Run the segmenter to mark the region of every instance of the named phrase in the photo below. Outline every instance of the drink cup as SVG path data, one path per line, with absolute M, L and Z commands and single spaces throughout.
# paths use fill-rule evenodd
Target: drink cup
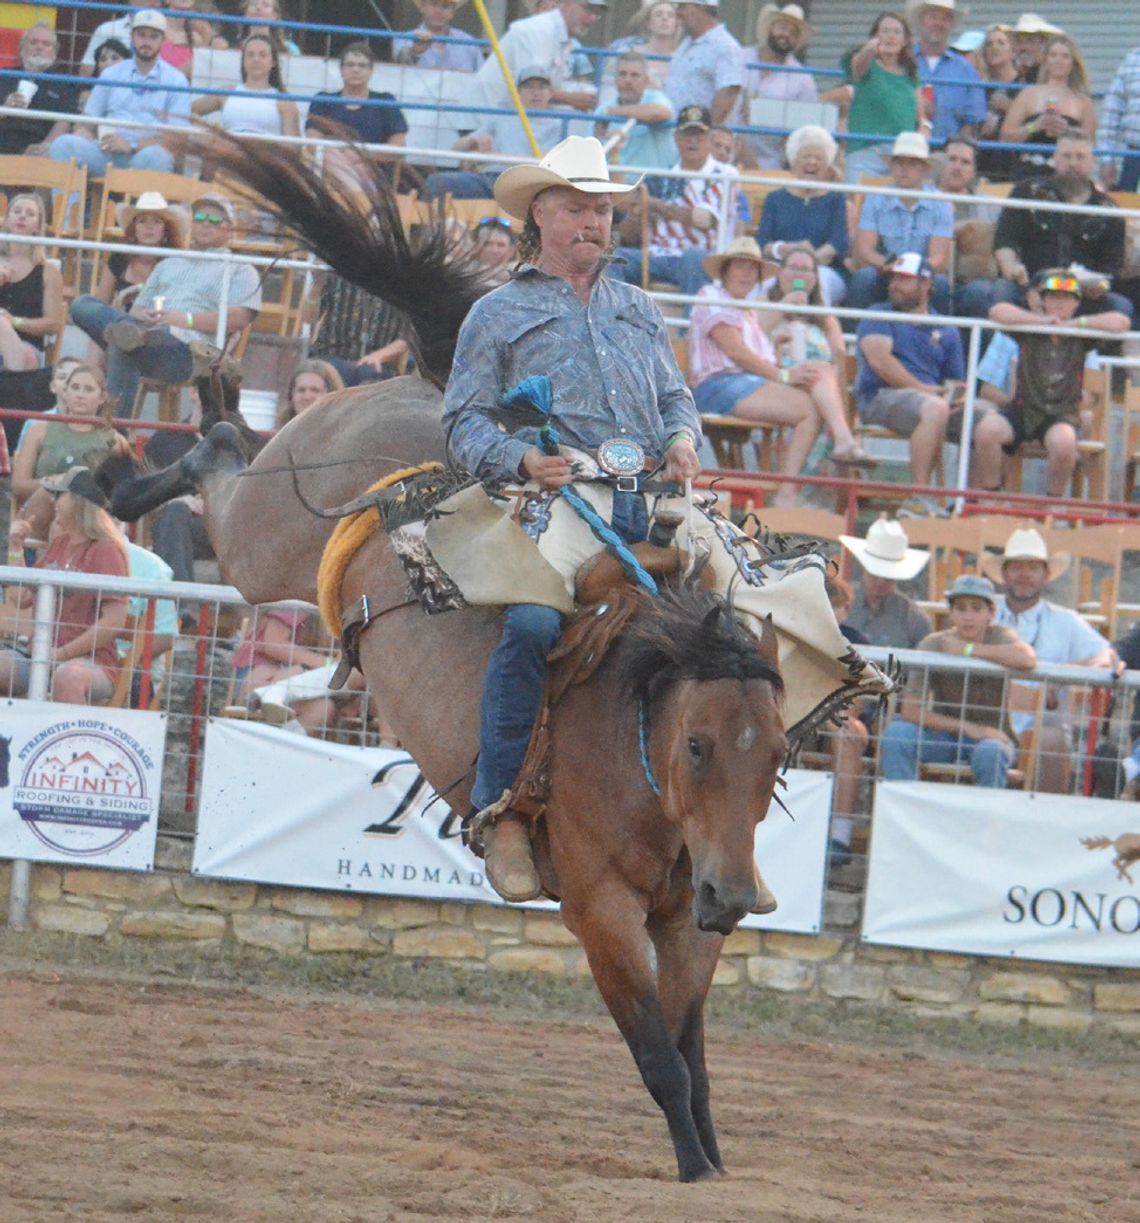
M 38 90 L 38 83 L 30 80 L 22 79 L 17 82 L 15 92 L 20 96 L 30 105 L 34 97 Z

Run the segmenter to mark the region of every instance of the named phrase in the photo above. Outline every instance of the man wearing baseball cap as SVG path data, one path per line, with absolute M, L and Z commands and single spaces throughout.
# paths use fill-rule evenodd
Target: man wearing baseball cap
M 1002 452 L 1014 453 L 1025 440 L 1043 442 L 1047 457 L 1047 491 L 1050 496 L 1066 496 L 1077 460 L 1086 358 L 1099 342 L 1093 338 L 1018 332 L 1011 335 L 1019 351 L 1012 395 L 1000 411 L 985 415 L 975 430 L 971 487 L 999 490 L 1002 478 Z M 1005 326 L 1092 326 L 1099 330 L 1123 333 L 1130 329 L 1129 316 L 1117 311 L 1098 312 L 1092 317 L 1084 313 L 1079 278 L 1067 268 L 1044 269 L 1035 276 L 1027 297 L 1027 308 L 1000 301 L 990 309 L 990 319 Z
M 140 376 L 170 385 L 186 382 L 218 352 L 214 344 L 221 312 L 223 265 L 220 261 L 196 260 L 178 252 L 160 260 L 141 287 L 129 314 L 90 295 L 76 298 L 71 307 L 71 320 L 107 352 L 107 389 L 126 415 L 132 411 Z M 219 193 L 206 191 L 192 203 L 190 245 L 194 251 L 222 250 L 234 240 L 236 215 L 232 201 Z M 227 338 L 251 324 L 261 307 L 261 278 L 253 264 L 235 259 L 230 266 L 230 279 L 224 325 Z
M 540 151 L 544 153 L 558 143 L 562 134 L 562 120 L 551 116 L 543 117 L 529 113 L 546 111 L 551 106 L 552 90 L 549 70 L 539 64 L 523 66 L 516 75 L 516 85 Z M 517 114 L 512 112 L 483 116 L 484 122 L 477 131 L 459 138 L 452 147 L 455 151 L 497 152 L 516 157 L 530 158 L 532 154 L 529 138 Z M 478 163 L 467 163 L 471 168 L 431 173 L 425 181 L 425 199 L 432 200 L 448 195 L 458 199 L 487 199 L 493 195 L 495 181 L 508 164 Z
M 677 112 L 692 104 L 709 110 L 712 125 L 740 122 L 746 58 L 742 47 L 720 20 L 718 0 L 683 0 L 677 6 L 677 16 L 687 36 L 672 57 L 665 85 L 665 91 Z
M 1006 726 L 1004 703 L 1005 677 L 1001 675 L 940 671 L 911 666 L 897 715 L 884 731 L 881 748 L 883 778 L 890 780 L 916 780 L 921 763 L 969 763 L 975 785 L 1005 789 L 1008 771 L 1016 756 L 1016 741 Z M 1014 671 L 1031 671 L 1036 665 L 1036 651 L 1011 628 L 994 624 L 998 599 L 991 580 L 975 575 L 962 575 L 947 589 L 950 628 L 929 635 L 918 644 L 918 650 L 990 661 Z
M 136 127 L 115 127 L 117 120 L 149 124 L 183 124 L 190 116 L 190 94 L 183 91 L 188 83 L 183 73 L 159 58 L 166 32 L 166 20 L 160 11 L 144 9 L 132 15 L 130 36 L 133 57 L 110 66 L 93 87 L 84 106 L 85 121 L 76 123 L 73 132 L 54 138 L 48 152 L 53 160 L 65 162 L 74 160 L 93 174 L 104 174 L 108 166 L 172 171 L 174 160 L 162 143 L 162 133 L 151 134 Z
M 859 417 L 868 424 L 879 425 L 909 439 L 912 480 L 917 484 L 929 485 L 952 419 L 955 432 L 960 426 L 960 411 L 965 365 L 960 335 L 956 328 L 921 325 L 911 321 L 912 317 L 934 314 L 930 307 L 934 273 L 916 251 L 899 255 L 888 267 L 888 301 L 874 305 L 874 309 L 898 313 L 898 320 L 861 320 L 857 330 L 857 357 L 856 398 Z M 944 515 L 944 510 L 931 500 L 919 496 L 905 506 L 909 513 Z
M 716 160 L 711 151 L 711 117 L 706 107 L 691 105 L 680 110 L 674 139 L 680 156 L 673 168 L 702 174 L 700 178 L 659 180 L 665 192 L 677 192 L 660 197 L 650 193 L 646 202 L 648 224 L 652 224 L 648 246 L 649 278 L 675 283 L 683 294 L 695 294 L 710 281 L 703 266 L 703 258 L 718 249 L 721 217 L 728 217 L 730 226 L 735 215 L 738 172 L 735 167 Z M 633 285 L 642 283 L 643 265 L 641 247 L 620 247 L 615 253 L 614 273 Z M 636 213 L 637 203 L 629 210 Z

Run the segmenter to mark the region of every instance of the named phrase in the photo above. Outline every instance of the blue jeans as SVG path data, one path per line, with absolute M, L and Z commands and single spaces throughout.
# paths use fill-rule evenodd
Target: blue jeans
M 996 739 L 974 739 L 949 732 L 922 728 L 901 718 L 895 718 L 884 731 L 881 747 L 882 774 L 886 780 L 915 780 L 918 776 L 920 763 L 942 764 L 957 763 L 964 759 L 970 766 L 975 786 L 1006 789 L 1008 771 L 1014 760 L 1014 748 Z
M 55 138 L 49 147 L 48 156 L 55 161 L 65 162 L 74 159 L 77 164 L 87 168 L 89 175 L 103 175 L 110 166 L 171 172 L 174 166 L 173 157 L 167 149 L 157 144 L 148 145 L 133 152 L 108 154 L 103 151 L 96 140 L 76 135 L 64 134 Z M 68 213 L 78 206 L 79 194 L 74 192 L 68 199 Z
M 650 280 L 662 280 L 676 284 L 680 292 L 687 295 L 694 295 L 705 285 L 711 283 L 702 265 L 702 261 L 709 251 L 691 247 L 680 255 L 648 255 Z M 629 284 L 640 285 L 642 270 L 642 253 L 639 247 L 619 247 L 615 253 L 615 261 L 611 266 L 608 274 Z M 624 263 L 617 262 L 617 258 L 624 258 Z
M 503 634 L 493 650 L 486 671 L 481 706 L 480 748 L 471 804 L 479 810 L 495 802 L 517 781 L 541 703 L 546 671 L 546 658 L 562 633 L 562 614 L 543 605 L 515 604 L 505 610 Z M 612 525 L 626 543 L 643 542 L 649 531 L 644 499 L 641 495 L 615 492 Z
M 456 199 L 493 199 L 494 185 L 501 171 L 488 171 L 484 172 L 459 170 L 435 172 L 428 176 L 425 183 L 425 199 L 434 200 L 448 195 Z
M 134 321 L 130 315 L 93 297 L 85 295 L 74 299 L 70 310 L 71 321 L 98 344 L 107 350 L 106 372 L 108 392 L 117 406 L 116 411 L 128 414 L 132 412 L 139 381 L 141 377 L 168 384 L 179 384 L 187 381 L 192 373 L 193 361 L 190 347 L 165 330 L 157 329 L 148 337 L 151 342 L 127 354 L 104 343 L 104 331 L 110 323 L 127 320 Z

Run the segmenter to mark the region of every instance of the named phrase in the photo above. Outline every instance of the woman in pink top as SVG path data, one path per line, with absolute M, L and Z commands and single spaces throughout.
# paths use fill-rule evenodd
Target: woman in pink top
M 689 381 L 697 408 L 702 414 L 731 415 L 762 425 L 789 427 L 792 431 L 783 448 L 782 473 L 791 477 L 800 473 L 823 422 L 811 392 L 816 375 L 806 367 L 781 368 L 773 342 L 763 328 L 757 310 L 700 303 L 693 308 L 689 331 Z M 731 298 L 743 301 L 754 296 L 761 277 L 761 251 L 752 237 L 736 238 L 723 253 L 702 260 L 707 275 L 722 282 L 701 289 L 698 298 Z M 771 504 L 790 507 L 798 502 L 798 485 L 783 481 Z M 854 440 L 843 421 L 844 436 L 836 435 L 837 450 L 854 448 Z

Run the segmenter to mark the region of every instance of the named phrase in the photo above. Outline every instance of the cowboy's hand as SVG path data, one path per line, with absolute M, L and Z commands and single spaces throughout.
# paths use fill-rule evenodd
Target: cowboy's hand
M 701 468 L 700 460 L 692 443 L 685 437 L 671 444 L 665 455 L 665 476 L 670 481 L 681 483 L 696 476 Z
M 531 447 L 524 455 L 520 465 L 520 473 L 528 479 L 535 480 L 544 489 L 551 489 L 560 487 L 570 483 L 572 477 L 570 461 L 562 455 L 546 455 L 537 447 Z
M 19 92 L 14 91 L 5 98 L 4 103 L 5 107 L 22 108 L 27 108 L 29 104 L 27 99 Z

